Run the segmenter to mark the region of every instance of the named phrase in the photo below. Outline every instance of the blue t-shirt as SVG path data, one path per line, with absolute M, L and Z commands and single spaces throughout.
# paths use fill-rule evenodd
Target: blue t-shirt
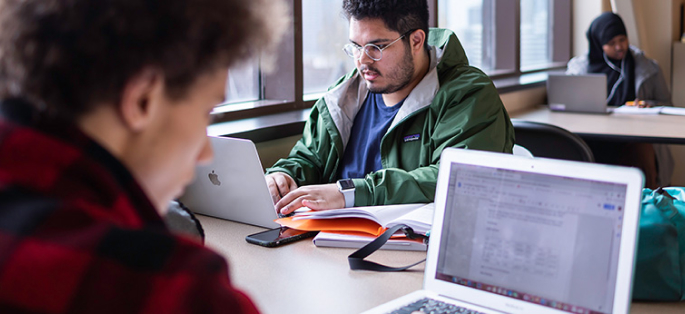
M 354 178 L 364 178 L 366 174 L 382 169 L 380 153 L 380 143 L 382 138 L 385 134 L 402 104 L 404 100 L 394 106 L 390 107 L 386 106 L 381 94 L 369 93 L 359 112 L 356 116 L 351 131 L 351 135 L 345 150 L 340 169 L 339 176 L 340 179 Z

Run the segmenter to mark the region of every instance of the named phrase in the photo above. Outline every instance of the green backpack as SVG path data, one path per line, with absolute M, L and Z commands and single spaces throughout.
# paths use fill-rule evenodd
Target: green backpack
M 640 300 L 679 301 L 685 300 L 685 188 L 679 187 L 667 187 L 654 190 L 648 189 L 643 190 L 637 255 L 633 288 L 633 299 Z

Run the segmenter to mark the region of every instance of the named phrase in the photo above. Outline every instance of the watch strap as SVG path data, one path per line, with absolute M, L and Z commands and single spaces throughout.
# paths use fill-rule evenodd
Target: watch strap
M 345 202 L 345 208 L 354 207 L 355 197 L 355 188 L 353 183 L 351 179 L 343 179 L 337 181 L 337 185 L 339 190 L 343 195 Z M 343 187 L 347 186 L 347 188 Z

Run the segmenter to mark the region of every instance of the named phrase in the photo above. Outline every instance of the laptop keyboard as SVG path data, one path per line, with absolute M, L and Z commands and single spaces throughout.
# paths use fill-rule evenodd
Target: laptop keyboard
M 436 314 L 461 313 L 466 314 L 484 314 L 484 313 L 451 304 L 436 300 L 427 298 L 424 298 L 402 307 L 390 313 L 393 314 L 409 314 L 418 311 L 425 313 Z

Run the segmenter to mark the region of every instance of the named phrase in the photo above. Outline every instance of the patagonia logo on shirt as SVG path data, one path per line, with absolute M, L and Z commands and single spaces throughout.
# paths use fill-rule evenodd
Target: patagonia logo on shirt
M 407 142 L 416 141 L 420 139 L 420 134 L 412 134 L 410 135 L 404 136 L 404 138 L 403 138 L 405 143 Z

